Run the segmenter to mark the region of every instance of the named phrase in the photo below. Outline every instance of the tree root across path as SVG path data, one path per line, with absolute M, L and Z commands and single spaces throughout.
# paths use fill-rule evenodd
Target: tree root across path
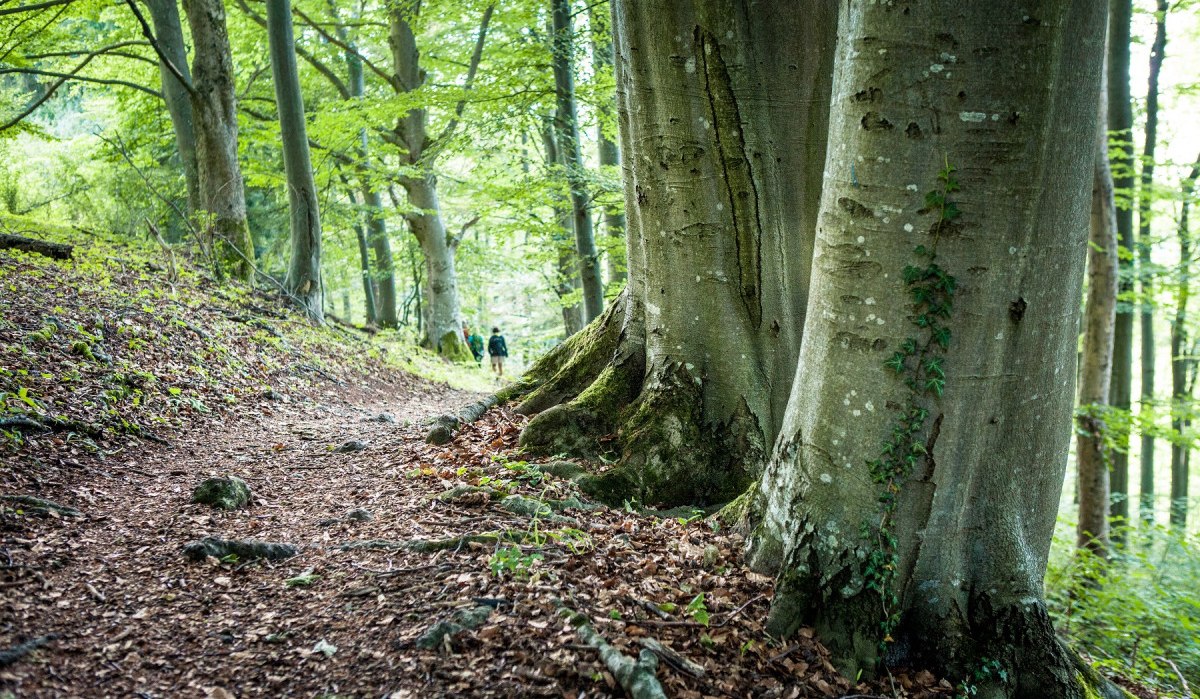
M 55 243 L 32 238 L 8 234 L 0 234 L 0 249 L 14 249 L 37 254 L 59 260 L 68 260 L 72 258 L 73 250 L 73 245 Z
M 649 649 L 643 649 L 636 660 L 623 654 L 607 642 L 605 638 L 595 630 L 587 616 L 563 606 L 560 613 L 575 629 L 576 633 L 583 642 L 597 651 L 602 661 L 631 699 L 667 699 L 657 678 L 658 657 L 655 652 Z

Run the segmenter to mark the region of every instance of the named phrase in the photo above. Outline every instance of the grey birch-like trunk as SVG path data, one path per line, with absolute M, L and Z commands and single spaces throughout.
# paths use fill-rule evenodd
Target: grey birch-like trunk
M 461 334 L 462 323 L 454 255 L 457 243 L 447 234 L 437 192 L 437 180 L 431 156 L 426 157 L 431 141 L 428 135 L 427 110 L 423 107 L 413 107 L 399 118 L 392 134 L 393 141 L 403 149 L 402 160 L 420 173 L 403 177 L 399 180 L 411 204 L 421 211 L 406 217 L 425 257 L 426 283 L 424 343 L 451 361 L 470 361 L 472 356 Z M 419 13 L 420 3 L 416 0 L 404 0 L 393 5 L 389 13 L 389 39 L 395 73 L 393 86 L 398 92 L 409 93 L 422 87 L 426 74 L 420 63 L 420 54 L 410 21 Z M 477 67 L 486 29 L 485 21 L 471 62 Z M 485 17 L 490 17 L 490 8 Z
M 1043 579 L 1064 475 L 1074 393 L 1076 346 L 1106 9 L 1092 0 L 1049 0 L 1030 6 L 934 0 L 920 4 L 841 3 L 827 161 L 802 351 L 784 425 L 750 511 L 752 564 L 779 575 L 767 630 L 781 636 L 811 624 L 846 676 L 875 669 L 885 642 L 890 663 L 943 669 L 947 676 L 969 676 L 988 657 L 1004 669 L 979 681 L 981 696 L 1083 698 L 1094 676 L 1057 640 L 1043 600 Z M 918 357 L 907 356 L 901 375 L 884 366 L 914 338 Z M 933 333 L 919 326 L 930 319 L 951 332 L 944 355 Z M 893 464 L 912 469 L 881 479 L 875 469 Z M 958 192 L 939 178 L 949 163 Z
M 237 106 L 231 53 L 226 24 L 226 15 L 223 0 L 183 0 L 193 43 L 192 90 L 190 94 L 195 138 L 201 209 L 205 214 L 205 231 L 213 240 L 224 264 L 232 269 L 236 277 L 247 281 L 253 278 L 255 253 L 248 226 L 244 187 L 238 156 Z
M 608 246 L 607 263 L 608 282 L 621 285 L 626 279 L 625 261 L 622 252 L 626 224 L 623 208 L 617 204 L 604 206 L 604 234 L 612 240 Z M 589 6 L 589 22 L 592 39 L 592 60 L 594 69 L 597 73 L 611 71 L 613 67 L 613 47 L 608 18 L 594 6 Z M 601 102 L 597 107 L 600 117 L 596 130 L 598 158 L 601 168 L 621 166 L 620 148 L 605 129 L 606 124 L 612 121 L 615 105 L 615 94 L 613 103 Z
M 565 338 L 569 338 L 584 328 L 583 308 L 580 303 L 565 304 L 562 299 L 572 295 L 581 288 L 577 258 L 573 246 L 569 240 L 572 227 L 572 215 L 569 209 L 561 205 L 556 197 L 553 216 L 558 223 L 558 229 L 552 237 L 552 244 L 558 249 L 557 272 L 555 292 L 562 304 L 561 311 L 564 323 Z M 547 117 L 542 133 L 545 161 L 553 173 L 553 166 L 563 166 L 562 155 L 556 135 L 553 118 Z
M 1183 531 L 1187 523 L 1190 469 L 1188 455 L 1190 449 L 1182 436 L 1190 421 L 1187 417 L 1191 411 L 1192 396 L 1188 382 L 1189 371 L 1194 359 L 1187 356 L 1188 348 L 1187 328 L 1191 270 L 1190 210 L 1197 180 L 1200 176 L 1200 156 L 1185 180 L 1182 188 L 1181 209 L 1178 228 L 1178 239 L 1180 254 L 1180 265 L 1178 277 L 1176 311 L 1171 326 L 1172 382 L 1172 428 L 1174 435 L 1171 448 L 1170 525 Z
M 1079 511 L 1076 544 L 1106 557 L 1109 544 L 1110 487 L 1109 458 L 1106 443 L 1105 410 L 1110 393 L 1117 287 L 1118 260 L 1112 174 L 1108 162 L 1108 139 L 1103 116 L 1107 110 L 1102 108 L 1097 137 L 1093 178 L 1087 266 L 1088 282 L 1084 317 L 1082 361 L 1075 432 L 1078 475 Z
M 1169 0 L 1157 0 L 1155 39 L 1151 47 L 1146 105 L 1145 139 L 1143 149 L 1138 201 L 1138 237 L 1137 246 L 1141 300 L 1140 306 L 1141 356 L 1141 403 L 1139 414 L 1142 429 L 1140 461 L 1140 482 L 1143 505 L 1149 501 L 1148 521 L 1153 521 L 1153 495 L 1155 491 L 1155 438 L 1153 434 L 1155 386 L 1156 344 L 1154 334 L 1153 280 L 1150 271 L 1151 263 L 1151 224 L 1153 211 L 1155 156 L 1157 141 L 1159 82 L 1166 43 L 1166 15 L 1169 8 Z
M 574 82 L 574 40 L 573 15 L 570 0 L 551 0 L 553 23 L 552 48 L 557 107 L 555 117 L 555 132 L 570 188 L 576 249 L 583 294 L 584 322 L 589 324 L 604 311 L 604 295 L 599 256 L 596 248 L 585 165 L 581 150 Z
M 1134 290 L 1134 232 L 1133 201 L 1135 184 L 1132 134 L 1133 120 L 1130 81 L 1130 55 L 1132 0 L 1111 0 L 1107 56 L 1107 79 L 1108 127 L 1116 153 L 1111 160 L 1112 177 L 1119 204 L 1116 208 L 1116 221 L 1119 244 L 1125 252 L 1119 262 L 1118 294 L 1127 299 Z M 1114 333 L 1113 367 L 1109 404 L 1128 415 L 1131 409 L 1133 342 L 1133 309 L 1128 301 L 1118 303 Z M 1119 522 L 1128 522 L 1130 514 L 1129 492 L 1129 429 L 1123 425 L 1113 436 L 1114 449 L 1111 455 L 1111 516 Z M 1153 501 L 1143 499 L 1140 509 L 1153 515 Z
M 375 299 L 375 287 L 373 283 L 367 232 L 363 224 L 355 224 L 354 228 L 360 259 L 360 275 L 363 289 L 366 320 L 367 325 L 378 325 Z M 347 189 L 347 195 L 352 205 L 357 205 L 353 190 Z M 348 183 L 347 178 L 342 179 Z
M 269 48 L 281 133 L 285 174 L 289 200 L 291 256 L 285 286 L 314 322 L 323 322 L 324 310 L 322 301 L 323 289 L 321 274 L 321 229 L 318 203 L 309 150 L 303 102 L 296 63 L 290 0 L 266 0 Z
M 189 86 L 182 83 L 160 59 L 160 72 L 163 95 L 171 121 L 183 171 L 188 199 L 188 212 L 193 215 L 202 207 L 197 166 L 196 146 Z M 177 0 L 146 0 L 154 27 L 155 39 L 164 55 L 190 84 L 190 75 Z
M 616 434 L 608 443 L 621 464 L 585 484 L 594 495 L 611 503 L 631 499 L 650 505 L 723 502 L 740 494 L 757 474 L 781 423 L 800 343 L 825 148 L 835 15 L 827 1 L 770 0 L 750 7 L 711 0 L 622 0 L 612 6 L 622 152 L 639 154 L 625 160 L 629 284 L 601 318 L 538 363 L 525 377 L 521 412 L 537 414 L 522 433 L 521 443 L 535 452 L 584 454 L 602 449 L 595 438 Z

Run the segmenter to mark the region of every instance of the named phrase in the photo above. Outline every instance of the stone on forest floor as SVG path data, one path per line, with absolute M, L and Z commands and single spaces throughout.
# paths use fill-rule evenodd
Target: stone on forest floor
M 454 635 L 466 630 L 474 630 L 486 622 L 493 610 L 491 605 L 481 604 L 469 609 L 460 609 L 453 614 L 450 620 L 445 620 L 435 623 L 414 642 L 418 648 L 429 650 L 439 648 L 445 643 L 447 638 L 452 639 Z
M 58 504 L 47 500 L 25 495 L 0 495 L 0 501 L 12 503 L 11 507 L 33 514 L 45 516 L 76 517 L 82 517 L 82 513 L 76 509 Z
M 338 454 L 351 453 L 362 451 L 366 448 L 367 444 L 365 442 L 357 440 L 350 440 L 343 443 L 334 449 L 333 452 Z
M 183 551 L 190 560 L 204 561 L 209 555 L 220 560 L 232 556 L 239 561 L 245 561 L 262 559 L 274 561 L 284 560 L 295 556 L 299 551 L 298 547 L 286 543 L 251 540 L 228 540 L 208 536 L 202 540 L 185 545 Z
M 368 510 L 360 508 L 352 509 L 346 514 L 345 519 L 349 521 L 356 521 L 360 522 L 373 520 L 374 518 L 373 514 Z
M 397 422 L 395 417 L 392 414 L 384 412 L 374 416 L 367 418 L 367 421 L 388 424 L 394 424 Z
M 192 502 L 209 505 L 220 509 L 231 510 L 241 508 L 249 503 L 252 495 L 250 487 L 244 480 L 235 476 L 217 477 L 207 479 L 196 488 L 193 494 Z

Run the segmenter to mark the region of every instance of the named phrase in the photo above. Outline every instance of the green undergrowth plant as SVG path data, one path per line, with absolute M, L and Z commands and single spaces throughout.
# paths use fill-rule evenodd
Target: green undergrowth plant
M 1200 686 L 1200 541 L 1193 535 L 1159 526 L 1118 527 L 1110 562 L 1075 546 L 1075 524 L 1060 517 L 1046 576 L 1046 601 L 1059 633 L 1073 645 L 1089 655 L 1097 669 L 1129 678 L 1152 689 L 1164 697 L 1184 697 L 1182 677 L 1193 688 Z
M 902 278 L 912 301 L 912 321 L 914 331 L 883 365 L 904 383 L 909 392 L 902 405 L 896 410 L 889 437 L 883 444 L 879 455 L 867 462 L 872 480 L 878 487 L 879 520 L 877 524 L 864 523 L 862 536 L 873 544 L 865 569 L 866 585 L 880 596 L 882 610 L 879 635 L 880 655 L 884 655 L 900 617 L 899 593 L 894 583 L 898 563 L 897 540 L 891 525 L 902 487 L 926 453 L 924 437 L 932 406 L 943 394 L 945 387 L 944 356 L 950 345 L 952 333 L 949 323 L 957 280 L 937 263 L 937 246 L 942 233 L 961 215 L 950 195 L 959 189 L 954 167 L 947 161 L 937 177 L 938 187 L 925 195 L 926 209 L 937 216 L 929 231 L 930 240 L 916 245 L 912 250 L 917 262 L 903 268 Z

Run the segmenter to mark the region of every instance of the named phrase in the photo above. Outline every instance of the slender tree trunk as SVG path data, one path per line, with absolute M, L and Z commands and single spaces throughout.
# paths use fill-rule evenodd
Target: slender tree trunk
M 372 272 L 366 228 L 361 224 L 355 224 L 354 228 L 358 245 L 360 260 L 360 275 L 363 288 L 366 319 L 366 325 L 378 325 L 375 301 L 375 292 L 372 280 Z M 352 205 L 357 205 L 353 191 L 348 188 L 347 193 Z M 349 181 L 344 178 L 345 183 Z
M 623 207 L 617 203 L 604 207 L 604 234 L 611 239 L 608 246 L 607 263 L 608 279 L 610 283 L 623 284 L 626 279 L 625 261 L 623 251 L 626 222 Z M 613 70 L 613 47 L 608 18 L 592 4 L 589 8 L 589 23 L 591 31 L 593 68 L 597 73 L 606 75 Z M 615 96 L 612 103 L 602 102 L 598 105 L 599 121 L 597 128 L 598 157 L 601 168 L 619 168 L 621 162 L 619 145 L 609 135 L 614 126 Z
M 1172 422 L 1173 438 L 1171 452 L 1171 497 L 1170 524 L 1182 530 L 1186 527 L 1188 512 L 1189 469 L 1188 454 L 1190 449 L 1183 436 L 1191 409 L 1192 398 L 1188 383 L 1189 368 L 1195 360 L 1187 356 L 1188 348 L 1187 328 L 1191 270 L 1190 210 L 1197 179 L 1200 175 L 1200 156 L 1183 184 L 1178 234 L 1180 257 L 1176 311 L 1171 327 L 1172 377 Z
M 1153 494 L 1155 490 L 1155 439 L 1153 432 L 1155 413 L 1155 367 L 1156 345 L 1154 335 L 1154 304 L 1152 298 L 1154 287 L 1150 271 L 1152 242 L 1151 224 L 1154 194 L 1154 177 L 1158 114 L 1159 80 L 1166 43 L 1166 14 L 1169 8 L 1169 0 L 1157 0 L 1155 37 L 1151 50 L 1146 107 L 1146 122 L 1139 193 L 1138 244 L 1139 277 L 1141 296 L 1141 406 L 1139 410 L 1142 430 L 1140 462 L 1140 476 L 1142 500 L 1149 500 L 1151 508 L 1149 518 L 1153 519 Z
M 622 151 L 638 143 L 640 156 L 626 161 L 629 285 L 602 317 L 528 371 L 521 411 L 535 414 L 520 440 L 531 451 L 588 455 L 611 449 L 621 464 L 585 484 L 594 495 L 619 505 L 626 498 L 649 504 L 720 503 L 741 493 L 759 471 L 781 422 L 800 344 L 825 150 L 835 15 L 829 2 L 773 0 L 751 7 L 712 0 L 624 0 L 613 5 Z M 848 353 L 864 351 L 859 336 L 843 337 Z M 856 295 L 865 316 L 875 300 Z M 615 432 L 617 440 L 596 441 Z
M 253 278 L 255 253 L 248 226 L 243 182 L 238 157 L 237 109 L 232 61 L 223 0 L 183 0 L 192 37 L 194 57 L 192 70 L 193 88 L 191 97 L 201 208 L 207 215 L 206 230 L 219 244 L 213 247 L 220 251 L 225 264 L 233 269 L 236 277 L 249 281 Z
M 1106 7 L 1091 0 L 1048 0 L 1031 9 L 1007 4 L 934 0 L 920 4 L 842 3 L 825 183 L 799 367 L 784 424 L 751 511 L 753 565 L 780 573 L 767 629 L 778 636 L 812 624 L 846 676 L 875 669 L 885 643 L 890 663 L 941 668 L 947 676 L 970 676 L 987 657 L 1004 669 L 979 681 L 981 697 L 1090 697 L 1076 658 L 1059 644 L 1042 599 L 1044 574 L 1064 475 L 1074 392 L 1077 329 L 1087 233 L 1088 186 L 1093 171 Z
M 1113 408 L 1129 416 L 1131 409 L 1133 342 L 1133 309 L 1128 299 L 1134 291 L 1134 242 L 1133 195 L 1135 184 L 1132 134 L 1133 118 L 1130 85 L 1130 55 L 1132 0 L 1111 0 L 1107 57 L 1107 79 L 1108 127 L 1115 153 L 1110 162 L 1116 199 L 1116 221 L 1119 244 L 1124 251 L 1119 262 L 1119 297 L 1114 332 L 1113 369 L 1109 401 Z M 1113 435 L 1114 450 L 1111 455 L 1112 467 L 1111 471 L 1112 517 L 1119 522 L 1128 522 L 1130 514 L 1129 493 L 1129 456 L 1130 436 L 1126 420 L 1122 420 L 1122 426 Z M 1148 500 L 1143 496 L 1140 506 L 1141 516 L 1153 516 L 1153 496 Z
M 1110 385 L 1117 289 L 1117 246 L 1112 175 L 1108 163 L 1108 139 L 1103 116 L 1106 111 L 1102 92 L 1102 118 L 1098 120 L 1087 265 L 1088 277 L 1078 409 L 1076 416 L 1076 448 L 1078 467 L 1079 499 L 1078 546 L 1089 549 L 1102 556 L 1108 553 L 1110 501 L 1109 454 L 1106 445 L 1106 411 Z
M 584 322 L 589 323 L 603 312 L 605 304 L 599 257 L 596 247 L 590 208 L 590 196 L 580 143 L 574 84 L 574 42 L 573 15 L 570 0 L 551 0 L 553 20 L 552 52 L 557 102 L 555 121 L 556 135 L 570 186 L 575 240 L 583 294 Z
M 551 241 L 558 252 L 557 273 L 555 292 L 561 304 L 566 297 L 574 295 L 581 287 L 579 272 L 578 259 L 570 240 L 573 223 L 572 212 L 560 203 L 560 199 L 556 195 L 553 211 L 558 227 Z M 563 156 L 554 126 L 555 122 L 552 117 L 547 117 L 542 133 L 546 164 L 550 172 L 554 174 L 555 168 L 564 166 Z M 565 337 L 569 338 L 582 329 L 585 324 L 581 304 L 577 303 L 565 304 L 561 308 L 564 324 Z
M 188 89 L 160 59 L 160 72 L 163 94 L 171 121 L 182 167 L 188 196 L 188 213 L 192 214 L 201 209 L 201 198 L 197 167 L 196 143 L 193 122 L 191 100 Z M 164 55 L 186 80 L 191 80 L 177 0 L 146 0 L 154 27 L 155 38 Z
M 281 132 L 291 223 L 291 257 L 285 285 L 297 302 L 301 304 L 314 322 L 323 322 L 321 263 L 321 229 L 317 196 L 310 158 L 303 103 L 295 57 L 290 0 L 267 0 L 268 39 Z

